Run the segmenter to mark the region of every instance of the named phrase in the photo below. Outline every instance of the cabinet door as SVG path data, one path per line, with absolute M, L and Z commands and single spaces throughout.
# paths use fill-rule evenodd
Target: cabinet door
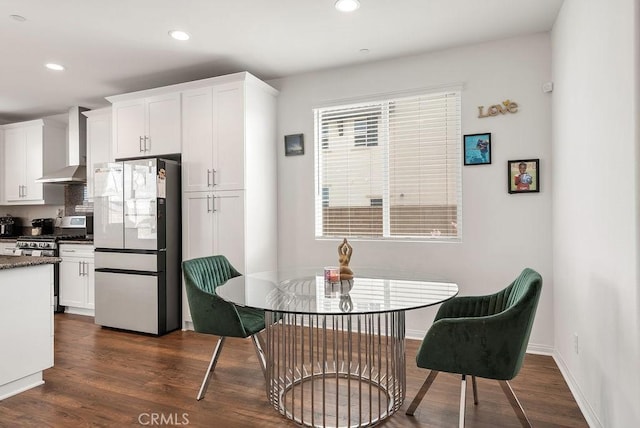
M 134 100 L 114 104 L 112 117 L 113 121 L 113 152 L 115 158 L 126 158 L 140 156 L 144 156 L 145 116 L 145 104 L 144 100 Z
M 95 273 L 94 275 L 95 265 L 93 259 L 85 259 L 85 278 L 86 292 L 85 294 L 86 298 L 85 303 L 85 307 L 89 309 L 95 309 Z
M 74 258 L 63 258 L 59 268 L 60 279 L 59 296 L 61 306 L 84 307 L 86 298 L 86 281 L 83 275 L 83 268 L 82 259 Z
M 214 139 L 213 145 L 214 149 L 213 163 L 215 171 L 213 191 L 244 189 L 244 90 L 241 83 L 222 85 L 214 87 L 213 121 Z
M 180 93 L 176 93 L 149 98 L 146 102 L 147 126 L 146 139 L 144 143 L 146 155 L 159 155 L 180 153 L 181 149 L 181 116 Z
M 25 157 L 26 143 L 26 131 L 23 129 L 6 129 L 5 134 L 4 173 L 4 183 L 5 197 L 7 201 L 20 201 L 22 194 L 22 186 L 24 183 L 25 172 L 24 168 L 26 161 Z
M 212 189 L 213 171 L 213 100 L 211 87 L 190 91 L 182 92 L 182 130 L 183 134 L 182 147 L 182 167 L 183 175 L 182 187 L 183 191 L 206 191 Z
M 212 208 L 214 220 L 213 235 L 214 254 L 223 254 L 239 272 L 244 273 L 245 269 L 244 262 L 244 244 L 245 240 L 244 235 L 245 230 L 244 219 L 244 192 L 240 191 L 230 191 L 226 192 L 216 192 L 212 200 Z
M 25 129 L 26 134 L 25 147 L 26 164 L 25 167 L 25 178 L 23 196 L 23 200 L 35 201 L 44 199 L 43 188 L 43 184 L 34 181 L 43 176 L 43 151 L 44 131 L 42 126 L 31 126 Z
M 194 258 L 208 256 L 213 254 L 213 213 L 212 209 L 213 195 L 209 192 L 199 192 L 195 193 L 184 193 L 183 208 L 183 260 L 193 259 Z

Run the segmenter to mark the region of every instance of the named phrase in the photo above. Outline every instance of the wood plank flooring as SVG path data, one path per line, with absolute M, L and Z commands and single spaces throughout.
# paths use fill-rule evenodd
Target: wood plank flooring
M 66 314 L 55 314 L 55 366 L 43 372 L 46 384 L 0 402 L 0 427 L 116 427 L 141 426 L 240 427 L 296 427 L 273 409 L 266 400 L 264 380 L 251 341 L 232 338 L 227 339 L 206 396 L 200 403 L 195 398 L 217 337 L 190 332 L 177 331 L 159 338 L 98 327 L 93 322 L 93 318 Z M 511 383 L 534 427 L 588 427 L 552 357 L 527 355 L 523 369 Z M 383 427 L 457 427 L 459 400 L 459 377 L 447 374 L 440 374 L 413 417 L 405 416 L 405 411 L 427 375 L 427 371 L 418 368 L 413 364 L 419 341 L 407 340 L 407 392 L 405 402 L 399 412 L 383 423 Z M 520 427 L 519 422 L 497 382 L 478 378 L 479 405 L 474 406 L 469 381 L 467 390 L 466 426 L 471 428 Z

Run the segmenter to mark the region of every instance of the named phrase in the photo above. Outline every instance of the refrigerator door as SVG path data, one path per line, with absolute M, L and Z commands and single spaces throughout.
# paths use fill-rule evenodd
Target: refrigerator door
M 111 162 L 113 163 L 98 164 L 94 165 L 93 171 L 94 177 L 94 245 L 98 248 L 124 248 L 124 238 L 123 229 L 124 225 L 123 208 L 123 189 L 124 167 L 121 162 Z
M 154 250 L 158 249 L 158 240 L 157 189 L 158 177 L 157 158 L 124 161 L 124 249 L 143 249 Z

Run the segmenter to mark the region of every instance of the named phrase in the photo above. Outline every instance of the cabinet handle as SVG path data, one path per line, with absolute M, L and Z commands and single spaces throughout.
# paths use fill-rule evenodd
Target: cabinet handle
M 215 178 L 216 170 L 214 169 L 210 170 L 212 171 L 212 186 L 216 186 L 216 182 Z
M 215 201 L 216 197 L 214 195 L 212 198 L 212 212 L 215 213 L 217 211 L 215 205 Z
M 27 186 L 25 185 L 21 186 L 23 187 L 23 195 L 21 196 L 26 197 L 27 197 Z
M 143 140 L 143 136 L 139 136 L 139 152 L 143 152 L 143 148 L 142 144 Z
M 150 138 L 148 136 L 144 136 L 144 152 L 151 151 L 150 142 Z M 149 141 L 149 145 L 147 148 L 147 141 Z
M 78 268 L 79 266 L 78 272 L 78 276 L 82 276 L 82 262 L 80 262 L 82 261 L 78 262 Z
M 210 176 L 211 178 L 212 171 L 211 169 L 207 169 L 207 187 L 211 187 L 211 181 Z
M 209 195 L 207 195 L 207 213 L 213 212 L 212 211 L 212 209 L 210 207 L 211 196 Z
M 19 195 L 17 196 L 22 197 L 22 185 L 19 185 Z

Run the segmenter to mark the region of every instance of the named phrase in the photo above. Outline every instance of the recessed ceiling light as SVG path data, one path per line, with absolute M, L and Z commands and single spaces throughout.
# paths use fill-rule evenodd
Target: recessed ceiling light
M 10 18 L 14 20 L 20 22 L 22 22 L 26 21 L 26 18 L 20 15 L 19 15 L 13 14 L 15 15 L 10 15 Z
M 345 12 L 351 12 L 357 10 L 360 6 L 360 2 L 357 0 L 337 0 L 335 4 L 335 8 L 340 11 Z
M 187 33 L 183 31 L 179 30 L 171 30 L 170 32 L 169 30 L 169 35 L 176 40 L 185 41 L 190 39 L 190 35 Z
M 60 71 L 66 70 L 65 69 L 65 67 L 59 64 L 53 63 L 49 63 L 45 64 L 45 67 L 51 70 Z

